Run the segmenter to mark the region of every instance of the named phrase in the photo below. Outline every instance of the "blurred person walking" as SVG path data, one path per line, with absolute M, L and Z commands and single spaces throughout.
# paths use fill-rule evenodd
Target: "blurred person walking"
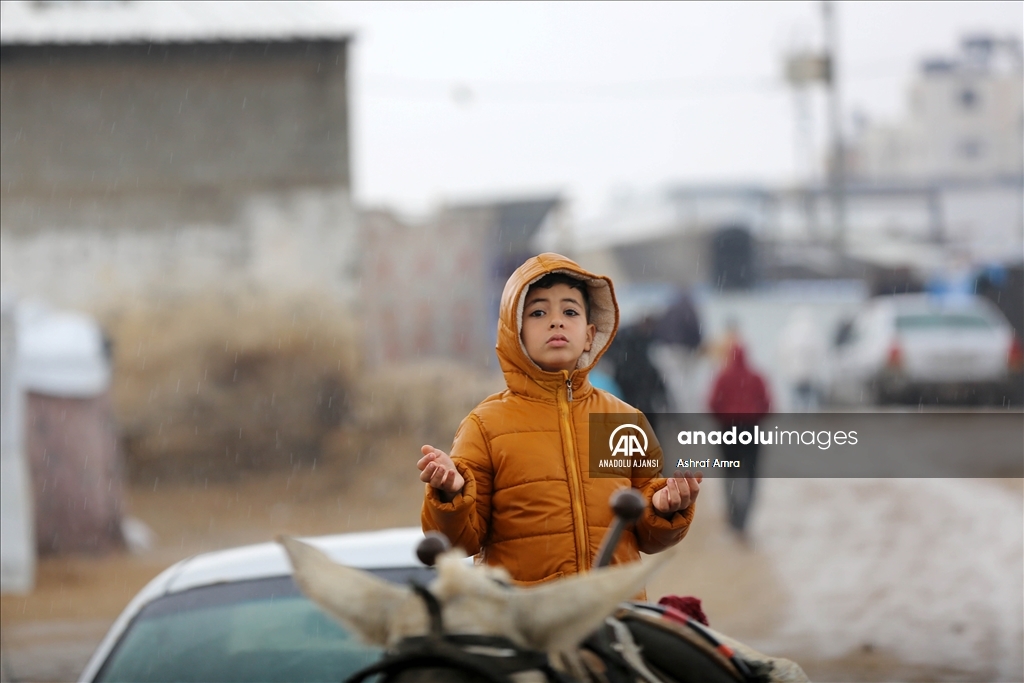
M 654 342 L 651 346 L 650 355 L 652 362 L 660 372 L 665 384 L 669 410 L 680 412 L 699 411 L 699 406 L 693 401 L 695 372 L 702 343 L 702 326 L 698 312 L 689 293 L 681 290 L 672 305 L 667 309 L 657 325 Z
M 640 323 L 620 330 L 611 347 L 609 354 L 614 364 L 614 380 L 621 392 L 621 399 L 644 413 L 652 427 L 657 430 L 658 414 L 669 410 L 668 404 L 666 386 L 662 375 L 651 359 L 651 348 L 654 341 L 657 322 L 653 316 L 646 316 Z
M 810 309 L 802 306 L 791 313 L 781 333 L 776 355 L 780 369 L 790 388 L 790 412 L 816 412 L 820 404 L 821 390 L 821 371 L 825 360 L 826 350 L 825 341 L 819 328 L 815 323 Z
M 732 443 L 726 443 L 724 438 L 721 446 L 723 459 L 740 462 L 740 467 L 726 469 L 727 519 L 730 526 L 743 541 L 747 541 L 746 524 L 754 498 L 759 445 L 753 438 L 753 427 L 771 410 L 771 403 L 764 378 L 747 364 L 745 350 L 741 344 L 735 342 L 731 347 L 729 360 L 715 378 L 709 400 L 709 409 L 723 430 L 730 430 L 735 427 L 737 435 Z M 741 434 L 749 434 L 745 444 Z

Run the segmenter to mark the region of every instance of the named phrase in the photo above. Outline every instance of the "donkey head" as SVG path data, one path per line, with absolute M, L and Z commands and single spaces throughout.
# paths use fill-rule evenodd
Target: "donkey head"
M 598 569 L 531 588 L 509 587 L 508 576 L 503 570 L 466 564 L 463 552 L 454 549 L 438 557 L 437 576 L 428 589 L 439 605 L 445 633 L 504 637 L 521 647 L 557 655 L 571 650 L 613 612 L 618 604 L 640 592 L 648 578 L 673 556 L 671 550 L 635 563 Z M 278 541 L 285 547 L 292 563 L 297 584 L 308 597 L 372 645 L 394 646 L 404 638 L 427 635 L 432 629 L 427 603 L 410 588 L 392 584 L 362 571 L 337 564 L 319 550 L 294 538 L 282 537 Z

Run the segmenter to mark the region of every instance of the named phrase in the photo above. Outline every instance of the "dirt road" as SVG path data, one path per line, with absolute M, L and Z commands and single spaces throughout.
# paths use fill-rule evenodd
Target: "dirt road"
M 276 533 L 315 534 L 418 525 L 422 489 L 412 468 L 419 444 L 410 438 L 394 437 L 378 450 L 392 455 L 344 467 L 304 466 L 285 474 L 251 475 L 236 482 L 193 486 L 135 486 L 127 492 L 129 512 L 154 530 L 157 542 L 148 553 L 41 560 L 35 591 L 26 597 L 2 596 L 3 677 L 12 681 L 62 681 L 74 679 L 111 622 L 137 590 L 174 561 L 202 551 L 271 539 Z M 712 626 L 735 637 L 799 661 L 814 680 L 847 681 L 1021 680 L 979 661 L 976 669 L 952 666 L 939 659 L 930 663 L 907 657 L 884 642 L 857 641 L 839 653 L 813 645 L 800 647 L 799 629 L 809 626 L 793 622 L 794 588 L 779 571 L 793 571 L 778 560 L 778 539 L 772 542 L 770 525 L 781 519 L 762 509 L 755 520 L 753 545 L 742 544 L 727 532 L 723 523 L 721 482 L 710 482 L 704 487 L 698 516 L 678 558 L 654 580 L 648 591 L 652 599 L 667 593 L 700 596 Z M 1021 498 L 1021 481 L 974 483 L 1013 500 Z M 776 491 L 766 484 L 762 504 L 779 508 L 778 496 L 797 496 L 796 489 Z M 906 496 L 895 488 L 883 496 Z M 878 598 L 863 594 L 861 602 Z M 1021 554 L 1011 546 L 1010 557 Z M 780 638 L 780 632 L 798 636 Z

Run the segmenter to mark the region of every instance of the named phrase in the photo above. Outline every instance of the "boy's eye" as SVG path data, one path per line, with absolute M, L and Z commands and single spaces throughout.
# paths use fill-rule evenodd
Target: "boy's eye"
M 528 314 L 530 318 L 531 317 L 539 317 L 543 315 L 544 311 L 540 309 L 535 309 L 537 310 L 532 311 Z
M 565 315 L 570 316 L 576 316 L 580 314 L 576 311 L 577 310 L 572 309 L 568 309 L 565 311 Z

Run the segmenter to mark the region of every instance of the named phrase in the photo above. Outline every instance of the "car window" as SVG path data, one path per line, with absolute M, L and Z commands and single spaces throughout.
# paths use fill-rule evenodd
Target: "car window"
M 993 327 L 992 322 L 980 315 L 968 313 L 922 313 L 920 314 L 903 314 L 898 316 L 896 322 L 897 329 L 901 331 L 932 330 L 952 330 L 957 329 L 964 330 L 971 329 L 978 330 L 989 329 Z
M 94 680 L 106 683 L 122 682 L 145 683 L 169 681 L 187 682 L 250 681 L 339 681 L 381 657 L 380 649 L 363 644 L 299 592 L 290 576 L 204 586 L 168 596 L 152 601 L 135 617 Z M 412 579 L 428 584 L 434 573 L 430 568 L 376 570 L 372 572 L 394 582 L 405 583 Z
M 843 346 L 852 342 L 856 339 L 857 335 L 853 320 L 848 319 L 840 322 L 836 329 L 833 339 L 833 345 L 837 347 Z

